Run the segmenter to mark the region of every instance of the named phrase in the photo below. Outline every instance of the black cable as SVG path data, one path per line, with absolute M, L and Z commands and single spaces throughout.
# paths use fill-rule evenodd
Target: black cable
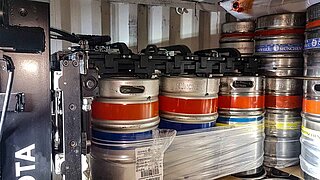
M 9 56 L 4 55 L 3 58 L 4 62 L 5 60 L 7 64 L 8 78 L 7 85 L 6 89 L 5 96 L 3 104 L 3 107 L 1 115 L 0 124 L 0 143 L 2 140 L 3 130 L 3 126 L 6 116 L 9 103 L 11 93 L 12 85 L 13 85 L 14 69 L 15 69 L 14 64 L 12 60 Z
M 2 163 L 3 165 L 2 158 L 2 145 L 3 127 L 4 123 L 7 113 L 7 111 L 11 94 L 12 87 L 13 83 L 14 73 L 15 67 L 11 57 L 4 55 L 2 60 L 4 60 L 7 64 L 8 77 L 7 86 L 5 94 L 5 98 L 3 103 L 3 107 L 1 115 L 0 124 L 0 162 L 0 177 L 2 180 Z

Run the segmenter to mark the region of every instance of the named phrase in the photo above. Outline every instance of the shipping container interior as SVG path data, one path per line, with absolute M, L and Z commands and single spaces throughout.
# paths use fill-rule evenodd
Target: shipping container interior
M 174 180 L 179 179 L 198 180 L 269 179 L 303 179 L 320 180 L 320 170 L 320 0 L 0 0 L 0 60 L 5 62 L 1 74 L 0 89 L 1 108 L 0 135 L 0 160 L 0 179 L 19 179 L 90 180 L 110 179 L 115 180 Z M 2 139 L 2 126 L 5 119 L 4 138 Z

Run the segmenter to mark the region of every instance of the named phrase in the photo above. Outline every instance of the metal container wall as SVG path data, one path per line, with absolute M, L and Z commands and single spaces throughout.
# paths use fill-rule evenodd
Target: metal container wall
M 132 146 L 132 143 L 138 142 L 152 137 L 152 130 L 158 126 L 159 120 L 158 105 L 159 83 L 159 79 L 143 79 L 123 77 L 117 77 L 115 78 L 104 78 L 99 81 L 100 96 L 93 101 L 92 106 L 92 136 L 91 157 L 90 162 L 93 179 L 105 179 L 124 180 L 131 179 L 135 174 L 135 150 Z
M 166 77 L 161 77 L 161 81 L 160 86 L 161 93 L 159 97 L 160 106 L 160 113 L 161 121 L 159 127 L 164 128 L 172 128 L 178 131 L 206 128 L 214 126 L 218 115 L 217 112 L 218 99 L 218 95 L 220 80 L 219 78 L 208 78 L 192 76 L 168 76 Z
M 263 77 L 239 76 L 226 76 L 221 78 L 221 83 L 220 87 L 218 108 L 219 116 L 217 120 L 217 125 L 222 126 L 229 126 L 227 125 L 238 126 L 248 125 L 257 126 L 263 128 L 264 118 L 264 79 Z M 250 171 L 239 173 L 234 176 L 243 177 L 254 176 L 260 177 L 264 173 L 262 168 L 258 168 Z M 259 158 L 263 149 L 263 140 L 262 138 L 260 146 L 257 146 L 255 156 Z M 265 136 L 262 133 L 261 136 Z
M 245 21 L 247 22 L 232 22 L 224 23 L 222 26 L 222 33 L 220 41 L 220 47 L 223 48 L 234 48 L 238 50 L 241 54 L 241 56 L 252 56 L 254 52 L 254 39 L 253 41 L 254 35 L 255 26 L 254 22 L 250 21 Z

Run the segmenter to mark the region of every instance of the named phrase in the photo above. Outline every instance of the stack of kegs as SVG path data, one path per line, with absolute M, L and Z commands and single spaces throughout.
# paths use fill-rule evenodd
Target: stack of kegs
M 305 69 L 304 92 L 303 107 L 302 118 L 303 116 L 302 124 L 301 147 L 300 165 L 305 174 L 305 179 L 320 179 L 320 66 L 319 65 L 320 59 L 320 3 L 319 3 L 312 6 L 307 9 L 306 41 L 305 46 Z
M 259 56 L 262 64 L 261 71 L 264 75 L 269 76 L 301 76 L 303 72 L 303 47 L 304 39 L 305 17 L 305 13 L 289 13 L 285 14 L 280 14 L 263 16 L 258 18 L 257 20 L 255 36 L 255 55 Z
M 264 77 L 244 76 L 226 76 L 221 78 L 221 82 L 219 96 L 218 108 L 219 116 L 217 121 L 217 125 L 222 126 L 231 125 L 236 126 L 249 125 L 259 127 L 263 129 L 257 135 L 258 139 L 260 139 L 258 143 L 257 142 L 256 153 L 254 155 L 256 159 L 261 159 L 261 166 L 262 164 L 263 149 L 264 137 L 263 127 L 264 119 L 264 108 L 265 104 L 264 89 Z M 236 176 L 241 177 L 258 177 L 263 176 L 264 173 L 262 165 L 261 167 L 249 171 L 236 174 Z
M 198 77 L 190 75 L 191 76 L 167 76 L 161 77 L 159 103 L 161 121 L 159 127 L 162 128 L 174 129 L 178 131 L 183 131 L 190 130 L 207 128 L 212 127 L 216 124 L 216 120 L 218 116 L 217 112 L 218 100 L 218 96 L 220 80 L 219 78 Z
M 228 22 L 223 24 L 222 27 L 222 33 L 220 41 L 220 47 L 223 48 L 234 48 L 238 50 L 241 54 L 241 56 L 252 56 L 254 52 L 254 42 L 253 38 L 254 38 L 255 23 L 252 21 L 240 21 L 238 22 Z
M 265 166 L 281 168 L 292 166 L 299 163 L 300 147 L 301 116 L 300 116 L 302 101 L 302 80 L 287 78 L 266 78 L 266 102 L 265 129 L 266 136 L 265 143 L 265 157 L 264 162 Z
M 143 79 L 128 77 L 117 77 L 115 78 L 104 78 L 99 81 L 99 85 L 100 95 L 92 102 L 92 135 L 91 158 L 90 163 L 92 171 L 92 179 L 109 179 L 126 180 L 131 179 L 136 175 L 135 143 L 152 137 L 152 130 L 158 127 L 159 121 L 158 97 L 159 91 L 159 79 Z
M 294 78 L 303 74 L 303 48 L 305 25 L 305 13 L 286 13 L 284 14 L 278 14 L 259 17 L 257 21 L 255 36 L 255 55 L 261 60 L 261 65 L 260 72 L 266 76 L 266 101 L 265 130 L 266 134 L 265 145 L 265 160 L 264 165 L 268 167 L 273 167 L 282 168 L 292 166 L 299 163 L 300 145 L 299 141 L 301 125 L 301 116 L 300 116 L 302 100 L 302 81 Z

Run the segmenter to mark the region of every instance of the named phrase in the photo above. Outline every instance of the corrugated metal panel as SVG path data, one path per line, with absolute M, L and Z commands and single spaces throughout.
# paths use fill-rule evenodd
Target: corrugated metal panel
M 124 42 L 130 46 L 135 51 L 141 50 L 141 47 L 138 47 L 142 39 L 150 44 L 156 44 L 160 46 L 166 46 L 173 42 L 176 44 L 184 44 L 189 46 L 193 50 L 197 50 L 201 47 L 207 47 L 202 45 L 201 39 L 199 39 L 199 28 L 207 28 L 207 24 L 209 24 L 210 39 L 208 39 L 210 47 L 218 47 L 219 30 L 221 21 L 224 14 L 219 12 L 212 12 L 207 22 L 202 22 L 206 25 L 200 24 L 199 17 L 200 9 L 187 9 L 188 12 L 181 15 L 174 14 L 174 9 L 167 6 L 149 6 L 147 9 L 147 29 L 145 34 L 138 35 L 141 28 L 145 15 L 140 12 L 144 6 L 139 9 L 137 4 L 113 3 L 102 0 L 51 0 L 51 26 L 76 33 L 89 34 L 101 34 L 103 33 L 110 34 L 113 42 Z M 54 52 L 70 46 L 70 43 L 56 41 L 52 41 L 51 50 Z M 170 38 L 170 34 L 175 37 Z M 144 45 L 145 43 L 140 44 L 140 46 Z M 138 40 L 138 37 L 143 38 Z M 175 18 L 171 17 L 173 14 Z

